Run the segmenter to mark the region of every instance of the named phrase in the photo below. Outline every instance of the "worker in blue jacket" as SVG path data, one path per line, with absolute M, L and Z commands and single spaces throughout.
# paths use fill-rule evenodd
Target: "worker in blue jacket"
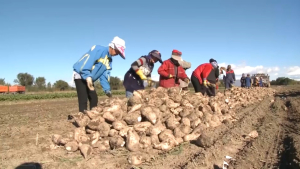
M 251 86 L 252 81 L 250 77 L 250 74 L 247 74 L 247 77 L 245 79 L 246 84 L 246 88 L 250 88 Z
M 122 39 L 116 36 L 107 47 L 99 45 L 92 46 L 90 50 L 81 57 L 73 66 L 73 79 L 74 79 L 78 97 L 79 112 L 84 112 L 84 110 L 87 110 L 87 100 L 91 101 L 90 102 L 90 109 L 97 106 L 98 100 L 97 94 L 94 88 L 94 82 L 99 79 L 103 90 L 108 97 L 113 97 L 111 92 L 109 78 L 110 80 L 110 72 L 112 69 L 112 56 L 120 55 L 125 60 L 125 41 Z

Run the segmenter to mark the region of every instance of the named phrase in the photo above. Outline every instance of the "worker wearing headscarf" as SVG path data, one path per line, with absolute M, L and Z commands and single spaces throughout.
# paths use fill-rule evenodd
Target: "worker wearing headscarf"
M 171 56 L 172 57 L 167 60 L 166 59 L 158 69 L 158 73 L 160 76 L 159 80 L 159 84 L 161 87 L 168 88 L 174 87 L 181 86 L 181 83 L 179 82 L 183 81 L 188 84 L 190 80 L 189 79 L 186 74 L 184 69 L 183 68 L 180 64 L 181 61 L 182 63 L 182 57 L 181 59 L 182 52 L 179 51 L 174 49 L 172 52 Z
M 126 90 L 126 97 L 129 98 L 133 96 L 133 92 L 136 90 L 141 90 L 145 89 L 144 82 L 144 80 L 151 82 L 151 74 L 153 70 L 154 66 L 154 65 L 158 60 L 161 64 L 162 62 L 161 58 L 161 54 L 160 52 L 156 50 L 152 50 L 152 51 L 147 54 L 149 55 L 144 55 L 142 56 L 137 60 L 132 63 L 131 66 L 127 72 L 124 76 L 124 80 L 123 84 Z

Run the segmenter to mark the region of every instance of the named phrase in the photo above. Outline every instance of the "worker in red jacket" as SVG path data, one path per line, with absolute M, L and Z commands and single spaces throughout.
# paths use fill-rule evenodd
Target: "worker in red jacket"
M 193 85 L 195 92 L 201 92 L 204 96 L 205 94 L 205 93 L 210 96 L 215 96 L 216 92 L 216 86 L 217 80 L 219 76 L 219 67 L 216 60 L 210 58 L 209 63 L 205 63 L 198 66 L 193 72 L 191 77 L 191 81 Z
M 160 66 L 158 70 L 158 74 L 160 75 L 159 81 L 159 85 L 162 87 L 167 88 L 176 87 L 180 85 L 179 79 L 180 80 L 182 80 L 187 83 L 190 81 L 183 68 L 180 64 L 179 62 L 183 60 L 181 58 L 182 52 L 179 51 L 174 49 L 172 52 L 171 58 L 163 62 L 161 66 Z

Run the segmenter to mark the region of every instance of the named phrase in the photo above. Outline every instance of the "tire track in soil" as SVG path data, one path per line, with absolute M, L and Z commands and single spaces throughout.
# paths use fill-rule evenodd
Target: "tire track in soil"
M 260 136 L 251 143 L 244 147 L 237 155 L 236 161 L 230 164 L 232 168 L 270 168 L 289 169 L 287 168 L 295 169 L 299 169 L 300 167 L 299 159 L 300 155 L 300 146 L 299 142 L 300 136 L 299 132 L 300 126 L 299 124 L 300 120 L 299 108 L 300 98 L 299 96 L 298 101 L 294 101 L 294 98 L 290 98 L 286 101 L 279 98 L 281 97 L 276 97 L 275 101 L 271 107 L 271 113 L 267 113 L 266 117 L 264 122 L 258 130 L 261 132 Z M 295 109 L 291 110 L 292 107 L 298 107 L 298 110 Z M 289 104 L 291 99 L 294 105 Z
M 299 131 L 300 127 L 299 123 L 300 121 L 299 106 L 298 106 L 300 102 L 300 97 L 293 99 L 290 97 L 286 102 L 286 107 L 288 107 L 288 111 L 285 123 L 283 126 L 284 130 L 279 147 L 278 154 L 278 159 L 277 163 L 274 164 L 274 168 L 285 169 L 285 168 L 298 169 L 300 168 L 300 145 L 299 143 L 300 135 Z
M 282 107 L 285 104 L 278 98 L 276 98 L 274 103 L 270 107 L 270 108 L 261 124 L 256 128 L 259 134 L 258 138 L 254 139 L 236 154 L 236 161 L 232 161 L 229 167 L 238 169 L 241 168 L 271 168 L 276 161 L 277 163 L 277 151 L 279 146 L 280 140 L 283 134 L 282 125 L 286 116 L 286 113 Z M 274 105 L 278 105 L 275 108 Z
M 185 145 L 183 148 L 185 150 L 175 155 L 164 154 L 166 155 L 160 155 L 160 159 L 151 162 L 151 166 L 140 166 L 145 169 L 150 168 L 162 167 L 165 169 L 174 168 L 187 168 L 191 169 L 195 168 L 199 169 L 204 168 L 217 168 L 222 165 L 223 161 L 225 155 L 233 156 L 248 143 L 242 135 L 246 135 L 256 128 L 255 126 L 260 126 L 267 111 L 269 107 L 270 101 L 273 97 L 267 97 L 260 102 L 245 108 L 236 111 L 236 116 L 239 120 L 233 123 L 229 124 L 224 124 L 208 131 L 207 130 L 207 134 L 212 137 L 215 142 L 210 148 L 202 148 L 192 144 Z
M 204 168 L 222 168 L 223 161 L 225 156 L 227 155 L 235 158 L 235 155 L 246 145 L 250 143 L 251 140 L 245 139 L 245 135 L 249 134 L 253 130 L 260 126 L 264 122 L 266 114 L 267 114 L 271 98 L 270 96 L 259 103 L 255 107 L 255 104 L 253 110 L 246 110 L 246 112 L 242 114 L 242 118 L 232 127 L 228 129 L 226 133 L 222 135 L 222 134 L 217 137 L 215 143 L 212 147 L 205 150 L 202 157 L 197 157 L 192 161 L 197 161 L 196 165 L 191 163 L 191 160 L 179 168 L 187 168 L 191 169 L 195 168 L 199 169 Z M 211 135 L 213 135 L 218 131 L 214 130 L 215 131 L 211 131 Z

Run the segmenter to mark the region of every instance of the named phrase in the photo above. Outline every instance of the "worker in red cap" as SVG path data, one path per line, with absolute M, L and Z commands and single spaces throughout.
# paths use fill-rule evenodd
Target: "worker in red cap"
M 181 86 L 182 82 L 184 82 L 188 84 L 190 80 L 189 79 L 185 72 L 184 68 L 181 66 L 180 62 L 184 61 L 181 59 L 182 52 L 179 51 L 174 49 L 172 52 L 171 58 L 167 60 L 165 60 L 159 68 L 158 71 L 159 76 L 160 74 L 159 82 L 159 86 L 166 88 Z

